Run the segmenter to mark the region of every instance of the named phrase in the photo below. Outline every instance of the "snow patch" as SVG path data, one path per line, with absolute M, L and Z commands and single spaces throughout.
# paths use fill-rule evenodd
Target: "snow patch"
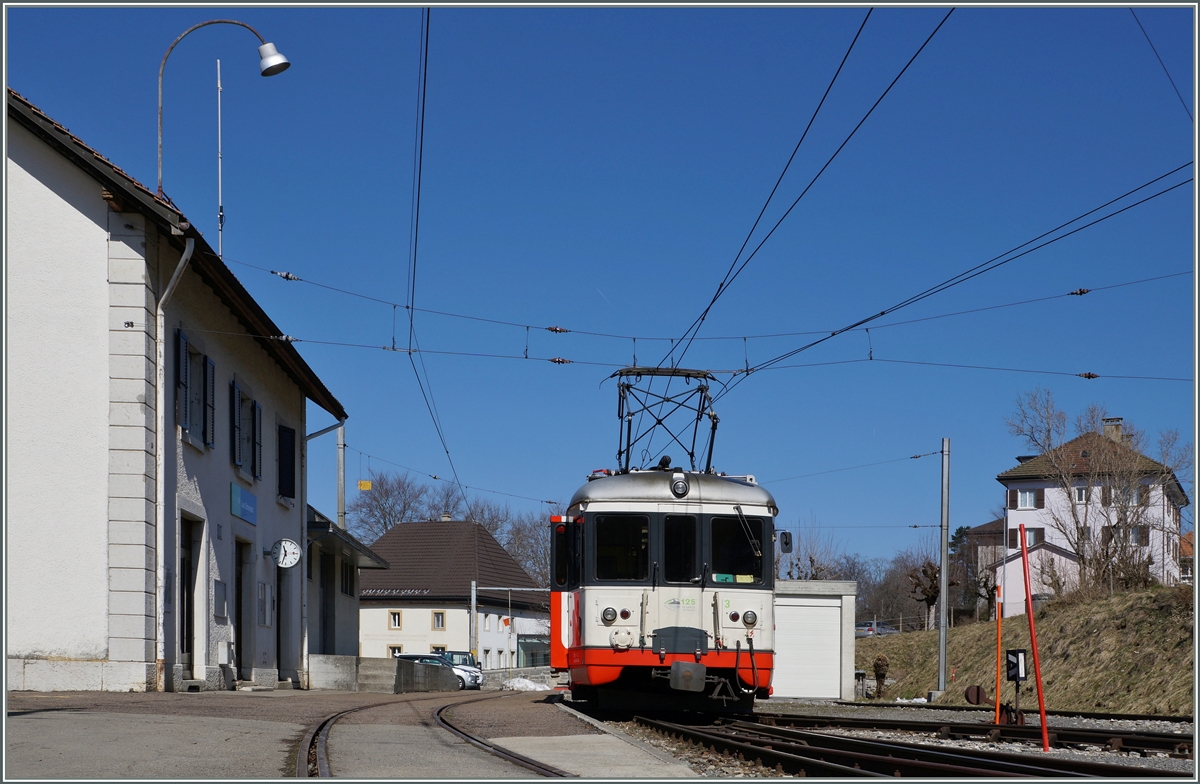
M 927 698 L 921 697 L 911 699 L 897 698 L 895 700 L 896 703 L 911 704 L 924 704 L 928 702 Z
M 544 691 L 551 690 L 550 686 L 534 682 L 525 678 L 518 677 L 506 681 L 500 686 L 501 690 L 516 691 Z

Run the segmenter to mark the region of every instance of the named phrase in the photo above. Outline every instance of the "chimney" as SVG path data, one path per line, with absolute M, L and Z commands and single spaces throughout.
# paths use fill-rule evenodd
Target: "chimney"
M 446 522 L 453 520 L 451 514 L 443 512 L 441 516 L 441 521 Z
M 1119 417 L 1113 418 L 1103 418 L 1104 435 L 1109 438 L 1119 443 L 1123 442 L 1122 431 L 1122 425 L 1123 419 Z

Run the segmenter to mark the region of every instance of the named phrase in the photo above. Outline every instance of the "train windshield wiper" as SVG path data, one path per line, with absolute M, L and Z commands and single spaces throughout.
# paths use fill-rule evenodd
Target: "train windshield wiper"
M 762 553 L 760 543 L 754 538 L 749 526 L 748 522 L 739 504 L 735 505 L 734 509 L 741 524 L 745 535 L 750 545 L 755 557 L 762 558 Z

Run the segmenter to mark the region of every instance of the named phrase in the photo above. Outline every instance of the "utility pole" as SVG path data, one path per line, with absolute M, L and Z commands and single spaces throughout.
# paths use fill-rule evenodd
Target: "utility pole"
M 948 613 L 949 587 L 949 578 L 948 573 L 949 561 L 948 542 L 949 538 L 950 438 L 942 438 L 941 524 L 941 556 L 939 578 L 939 620 L 938 629 L 939 633 L 938 664 L 938 696 L 946 690 Z
M 345 439 L 344 426 L 337 426 L 337 473 L 337 526 L 345 531 L 346 525 L 345 512 Z

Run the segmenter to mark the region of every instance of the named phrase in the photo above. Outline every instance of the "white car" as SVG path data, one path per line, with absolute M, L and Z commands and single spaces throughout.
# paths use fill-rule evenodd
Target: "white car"
M 460 689 L 480 689 L 482 681 L 482 672 L 478 669 L 455 664 L 442 654 L 435 653 L 427 654 L 400 654 L 395 658 L 401 658 L 429 665 L 450 667 L 457 677 Z

